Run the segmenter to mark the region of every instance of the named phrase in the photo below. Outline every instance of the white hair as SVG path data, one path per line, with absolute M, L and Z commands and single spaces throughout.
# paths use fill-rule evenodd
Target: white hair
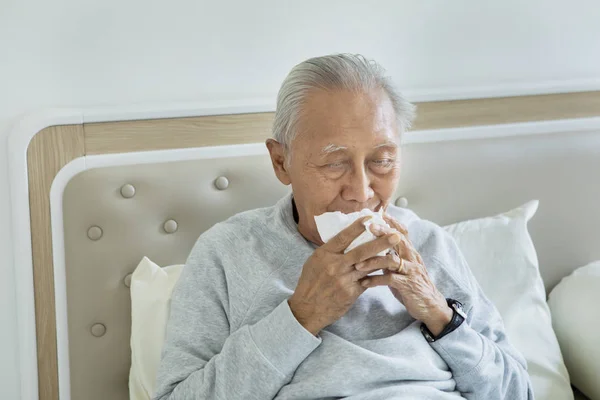
M 297 126 L 302 106 L 308 93 L 312 90 L 346 90 L 365 93 L 378 89 L 383 89 L 389 98 L 393 106 L 401 133 L 409 129 L 414 118 L 416 108 L 402 96 L 395 88 L 390 78 L 385 75 L 385 71 L 379 64 L 360 55 L 348 54 L 335 54 L 308 59 L 300 63 L 292 69 L 283 82 L 278 94 L 273 129 L 273 138 L 283 145 L 285 150 L 289 152 L 293 140 L 297 133 Z

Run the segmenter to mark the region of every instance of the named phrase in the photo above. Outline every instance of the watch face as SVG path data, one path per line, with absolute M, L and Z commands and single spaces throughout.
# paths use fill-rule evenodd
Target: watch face
M 463 309 L 460 303 L 453 303 L 452 305 L 454 309 L 459 315 L 465 319 L 467 318 L 466 314 Z

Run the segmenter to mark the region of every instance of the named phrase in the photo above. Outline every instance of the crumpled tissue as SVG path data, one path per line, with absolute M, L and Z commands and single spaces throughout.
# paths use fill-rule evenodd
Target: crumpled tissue
M 388 228 L 391 228 L 383 218 L 383 208 L 378 213 L 365 208 L 361 211 L 345 214 L 339 211 L 333 212 L 328 212 L 314 217 L 317 228 L 323 242 L 327 242 L 341 231 L 349 226 L 358 219 L 367 216 L 373 217 L 363 223 L 366 227 L 365 231 L 354 240 L 344 251 L 346 253 L 358 246 L 376 239 L 376 236 L 369 230 L 369 226 L 374 223 Z M 385 256 L 392 250 L 388 249 L 376 254 L 379 256 Z

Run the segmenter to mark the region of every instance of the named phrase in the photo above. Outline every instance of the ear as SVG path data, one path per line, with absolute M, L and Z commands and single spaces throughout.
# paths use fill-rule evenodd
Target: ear
M 273 139 L 267 139 L 266 143 L 270 156 L 275 173 L 280 182 L 287 186 L 292 183 L 288 172 L 286 168 L 286 153 L 284 148 L 282 144 Z

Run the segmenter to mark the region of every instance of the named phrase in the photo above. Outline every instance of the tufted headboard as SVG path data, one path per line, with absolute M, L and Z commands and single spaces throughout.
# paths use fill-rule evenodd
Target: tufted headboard
M 276 181 L 263 141 L 269 136 L 272 113 L 241 113 L 233 114 L 95 122 L 67 123 L 46 128 L 34 136 L 27 149 L 28 187 L 35 310 L 39 399 L 68 399 L 128 399 L 130 313 L 129 276 L 144 255 L 161 265 L 183 263 L 199 234 L 214 224 L 241 210 L 272 205 L 290 189 Z M 597 211 L 600 189 L 600 93 L 570 94 L 420 104 L 416 129 L 405 136 L 401 182 L 396 197 L 398 205 L 411 207 L 423 217 L 442 224 L 502 212 L 535 198 L 540 200 L 540 209 L 530 225 L 547 291 L 575 268 L 600 257 L 600 215 Z
M 246 209 L 268 205 L 288 191 L 285 186 L 278 184 L 271 170 L 269 158 L 260 150 L 261 155 L 215 158 L 90 169 L 75 176 L 64 189 L 63 212 L 65 237 L 66 301 L 68 319 L 70 375 L 72 399 L 79 399 L 91 389 L 90 382 L 98 382 L 93 387 L 107 399 L 126 399 L 129 364 L 129 341 L 131 318 L 128 286 L 131 273 L 144 255 L 163 266 L 184 263 L 188 254 L 199 235 L 215 223 Z M 241 149 L 251 153 L 258 151 L 257 146 L 247 146 Z M 218 156 L 220 152 L 215 148 L 213 156 Z

